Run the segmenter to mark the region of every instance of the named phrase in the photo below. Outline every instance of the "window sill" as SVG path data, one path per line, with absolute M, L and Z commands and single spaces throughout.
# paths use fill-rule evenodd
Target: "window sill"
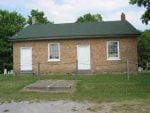
M 119 58 L 107 58 L 108 61 L 112 61 L 112 60 L 116 61 L 117 60 L 122 60 Z
M 59 62 L 61 60 L 59 59 L 49 59 L 48 62 Z

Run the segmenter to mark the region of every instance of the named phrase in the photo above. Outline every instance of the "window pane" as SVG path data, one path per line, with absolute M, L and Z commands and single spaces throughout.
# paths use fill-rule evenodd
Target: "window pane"
M 118 42 L 112 42 L 114 41 L 110 42 L 112 41 L 108 42 L 108 57 L 111 58 L 118 58 L 119 57 L 118 52 Z
M 58 44 L 50 44 L 50 50 L 49 48 L 50 52 L 50 59 L 59 59 L 59 49 Z

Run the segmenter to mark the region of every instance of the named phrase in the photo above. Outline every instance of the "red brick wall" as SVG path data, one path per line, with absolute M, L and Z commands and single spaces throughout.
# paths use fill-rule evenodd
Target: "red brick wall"
M 33 71 L 37 73 L 37 63 L 41 63 L 40 65 L 40 69 L 41 73 L 61 72 L 63 73 L 66 72 L 72 72 L 76 71 L 77 48 L 78 43 L 79 44 L 90 44 L 91 60 L 91 68 L 92 72 L 124 72 L 126 71 L 126 67 L 125 62 L 127 58 L 129 61 L 130 71 L 135 72 L 137 71 L 137 39 L 135 38 L 97 38 L 95 39 L 74 39 L 58 40 L 54 40 L 34 41 L 30 41 L 14 42 L 13 47 L 13 55 L 14 67 L 14 71 L 20 71 L 20 47 L 32 47 L 32 55 Z M 119 41 L 120 47 L 120 60 L 116 61 L 113 61 L 107 60 L 107 41 L 113 41 L 111 40 L 118 41 Z M 53 42 L 60 43 L 60 61 L 58 62 L 48 62 L 48 43 L 55 43 Z

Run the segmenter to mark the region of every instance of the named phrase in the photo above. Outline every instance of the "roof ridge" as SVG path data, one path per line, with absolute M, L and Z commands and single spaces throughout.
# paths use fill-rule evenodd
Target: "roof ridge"
M 98 23 L 102 23 L 115 22 L 120 22 L 124 20 L 115 20 L 113 21 L 107 21 L 93 22 L 81 22 L 75 23 L 77 22 L 73 23 L 54 23 L 56 24 L 49 23 L 43 24 L 45 23 L 39 23 L 31 25 L 28 26 L 30 26 L 43 25 L 62 25 L 75 24 L 87 24 Z

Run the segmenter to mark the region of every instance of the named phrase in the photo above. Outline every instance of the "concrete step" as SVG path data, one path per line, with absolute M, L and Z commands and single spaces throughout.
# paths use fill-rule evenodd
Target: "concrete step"
M 32 70 L 29 70 L 25 71 L 20 71 L 20 74 L 33 74 L 33 71 Z
M 75 73 L 80 74 L 92 74 L 92 71 L 90 70 L 79 70 Z

